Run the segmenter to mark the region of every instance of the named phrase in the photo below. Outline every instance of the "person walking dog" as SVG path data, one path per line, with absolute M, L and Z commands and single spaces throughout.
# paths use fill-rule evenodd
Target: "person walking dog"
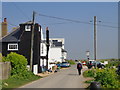
M 77 64 L 78 74 L 81 75 L 82 64 L 80 62 Z

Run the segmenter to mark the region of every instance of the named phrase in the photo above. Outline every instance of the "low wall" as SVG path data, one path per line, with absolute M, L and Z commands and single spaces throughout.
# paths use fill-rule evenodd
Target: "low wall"
M 6 79 L 10 76 L 10 72 L 11 68 L 10 62 L 0 62 L 0 78 L 1 80 Z

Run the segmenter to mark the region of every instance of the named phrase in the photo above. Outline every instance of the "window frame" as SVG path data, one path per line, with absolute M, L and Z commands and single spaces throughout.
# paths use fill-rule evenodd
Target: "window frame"
M 31 31 L 31 25 L 25 25 L 25 31 Z M 29 28 L 28 29 L 28 27 L 29 27 Z
M 8 46 L 8 51 L 17 51 L 18 49 L 18 43 L 9 43 Z M 16 45 L 16 48 L 15 49 L 11 49 L 10 46 L 12 45 Z

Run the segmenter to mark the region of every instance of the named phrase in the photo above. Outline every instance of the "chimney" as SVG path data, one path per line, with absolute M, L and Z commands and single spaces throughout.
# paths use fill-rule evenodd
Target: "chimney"
M 49 31 L 47 26 L 46 29 L 46 42 L 49 46 Z
M 2 36 L 3 38 L 6 34 L 7 36 L 7 30 L 8 32 L 7 25 L 7 18 L 4 18 L 4 21 L 2 23 Z
M 7 22 L 7 18 L 4 18 L 4 22 Z
M 48 58 L 49 46 L 49 31 L 47 26 L 46 28 L 46 45 L 47 49 L 46 60 L 46 67 L 48 70 Z

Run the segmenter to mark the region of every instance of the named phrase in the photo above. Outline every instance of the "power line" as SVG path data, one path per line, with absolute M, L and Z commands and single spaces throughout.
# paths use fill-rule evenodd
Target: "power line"
M 80 23 L 93 25 L 93 23 L 80 21 L 79 20 L 75 20 L 63 18 L 59 17 L 46 15 L 38 13 L 36 13 L 40 16 L 51 18 L 56 19 L 67 21 L 68 21 L 76 23 Z M 96 25 L 105 27 L 114 28 L 119 28 L 119 27 L 107 25 L 102 24 L 98 24 Z M 54 24 L 55 24 L 55 23 L 54 22 Z M 58 22 L 58 24 L 59 24 L 59 23 Z M 61 23 L 60 22 L 60 24 L 61 24 Z
M 43 25 L 54 25 L 59 24 L 63 24 L 74 23 L 72 22 L 60 22 L 56 23 L 47 23 Z
M 57 19 L 62 20 L 73 22 L 79 23 L 90 24 L 92 23 L 86 22 L 75 20 L 69 19 L 58 17 L 46 15 L 37 13 L 39 16 L 44 16 L 45 17 Z
M 31 20 L 26 13 L 24 13 L 22 9 L 14 3 L 11 4 L 15 4 L 12 6 L 14 6 L 21 12 L 23 16 L 29 20 Z

